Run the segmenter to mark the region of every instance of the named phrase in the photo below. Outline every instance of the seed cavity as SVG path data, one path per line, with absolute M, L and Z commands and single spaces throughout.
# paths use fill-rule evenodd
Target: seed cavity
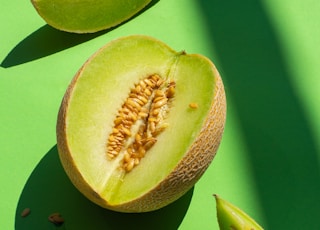
M 169 125 L 164 121 L 169 111 L 175 92 L 176 85 L 174 81 L 164 80 L 157 74 L 153 74 L 139 81 L 131 90 L 128 97 L 123 104 L 115 118 L 112 131 L 107 140 L 107 156 L 109 160 L 113 160 L 120 155 L 124 156 L 119 167 L 129 173 L 134 167 L 138 165 L 147 152 L 157 141 L 157 136 L 165 130 Z

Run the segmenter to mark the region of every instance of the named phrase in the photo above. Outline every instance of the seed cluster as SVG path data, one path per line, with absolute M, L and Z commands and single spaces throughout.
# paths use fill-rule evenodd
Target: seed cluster
M 107 154 L 109 159 L 113 159 L 118 156 L 121 151 L 124 151 L 124 156 L 121 167 L 127 172 L 131 171 L 135 166 L 139 164 L 141 159 L 145 156 L 147 150 L 151 148 L 157 141 L 156 137 L 169 125 L 164 122 L 164 120 L 169 108 L 169 103 L 173 98 L 175 91 L 175 81 L 165 82 L 159 75 L 155 74 L 139 81 L 130 92 L 128 97 L 119 111 L 114 121 L 114 126 L 112 132 L 109 136 L 107 143 Z

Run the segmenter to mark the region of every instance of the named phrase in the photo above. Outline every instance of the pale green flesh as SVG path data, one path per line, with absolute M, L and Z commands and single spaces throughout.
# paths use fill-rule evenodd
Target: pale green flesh
M 127 202 L 136 198 L 151 190 L 171 172 L 181 159 L 199 133 L 210 108 L 214 94 L 214 79 L 212 65 L 205 59 L 195 55 L 186 55 L 175 52 L 163 44 L 139 36 L 125 39 L 103 49 L 87 64 L 80 76 L 72 93 L 67 111 L 66 129 L 69 148 L 75 164 L 78 168 L 86 182 L 109 203 L 114 205 Z M 126 175 L 117 168 L 117 160 L 108 160 L 106 153 L 106 142 L 113 126 L 113 120 L 134 84 L 142 78 L 155 73 L 166 79 L 173 79 L 176 83 L 176 93 L 167 120 L 169 127 L 157 137 L 158 141 L 147 153 L 139 165 Z M 198 103 L 198 109 L 189 108 L 189 103 Z
M 67 31 L 74 32 L 93 32 L 114 26 L 128 19 L 139 11 L 148 4 L 151 0 L 94 0 L 95 1 L 89 0 L 32 0 L 33 4 L 43 19 L 49 24 L 56 28 Z
M 217 216 L 219 224 L 220 230 L 263 230 L 263 228 L 257 223 L 248 215 L 240 209 L 227 201 L 220 198 L 219 196 L 215 195 L 216 199 L 217 211 Z

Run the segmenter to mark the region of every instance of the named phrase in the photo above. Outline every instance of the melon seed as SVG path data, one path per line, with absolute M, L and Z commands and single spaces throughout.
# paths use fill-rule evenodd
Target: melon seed
M 198 104 L 193 102 L 189 104 L 189 107 L 192 109 L 197 109 L 198 108 Z
M 31 211 L 30 208 L 25 208 L 21 213 L 21 217 L 25 217 L 29 215 Z
M 49 215 L 48 220 L 52 223 L 56 225 L 62 225 L 64 223 L 64 219 L 61 215 L 60 213 L 51 213 L 53 214 Z
M 170 104 L 172 97 L 173 99 L 175 88 L 175 82 L 171 80 L 168 83 L 157 74 L 153 74 L 139 81 L 131 90 L 128 97 L 123 104 L 114 121 L 114 126 L 111 133 L 108 138 L 107 143 L 107 156 L 110 160 L 114 159 L 122 152 L 124 152 L 121 168 L 128 172 L 129 172 L 137 165 L 138 165 L 141 159 L 146 153 L 157 141 L 156 137 L 169 125 L 162 123 L 169 109 L 168 103 Z M 136 130 L 135 124 L 139 126 Z

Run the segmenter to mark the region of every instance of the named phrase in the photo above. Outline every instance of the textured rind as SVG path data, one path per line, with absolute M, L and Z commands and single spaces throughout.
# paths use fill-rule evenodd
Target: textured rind
M 117 206 L 108 204 L 93 188 L 88 185 L 77 168 L 71 156 L 70 150 L 68 146 L 66 134 L 66 113 L 71 93 L 83 68 L 85 68 L 85 63 L 73 79 L 67 90 L 63 99 L 61 105 L 58 115 L 57 130 L 57 145 L 60 159 L 65 170 L 70 179 L 75 186 L 80 191 L 89 199 L 93 202 L 105 208 L 116 211 L 125 212 L 146 212 L 159 209 L 171 203 L 176 200 L 188 191 L 201 177 L 212 161 L 219 147 L 224 129 L 226 114 L 226 101 L 224 88 L 222 80 L 215 66 L 208 59 L 208 62 L 212 67 L 213 74 L 215 78 L 215 87 L 214 98 L 212 102 L 211 107 L 200 132 L 196 139 L 180 162 L 170 174 L 156 187 L 135 200 Z M 94 57 L 94 56 L 87 61 L 88 62 Z

